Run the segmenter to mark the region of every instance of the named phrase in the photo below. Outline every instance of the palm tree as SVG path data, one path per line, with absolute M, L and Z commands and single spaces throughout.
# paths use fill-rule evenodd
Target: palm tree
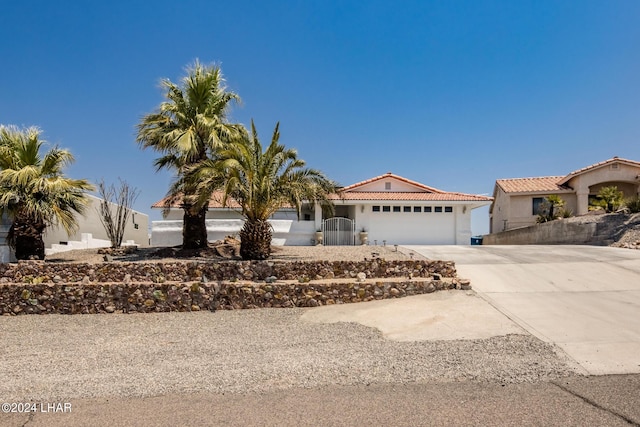
M 43 235 L 46 228 L 52 225 L 61 226 L 70 234 L 76 230 L 78 225 L 75 214 L 83 214 L 88 204 L 86 193 L 94 188 L 87 180 L 74 180 L 64 176 L 63 169 L 75 160 L 68 150 L 61 149 L 56 146 L 42 155 L 41 150 L 46 142 L 39 138 L 40 130 L 34 127 L 21 130 L 16 127 L 0 127 L 0 213 L 9 215 L 13 220 L 7 239 L 10 246 L 14 248 L 17 259 L 45 259 Z
M 187 73 L 179 86 L 166 79 L 160 84 L 165 91 L 166 101 L 162 103 L 156 112 L 144 116 L 138 126 L 137 142 L 145 149 L 149 147 L 162 154 L 154 163 L 157 170 L 170 169 L 176 173 L 176 178 L 169 191 L 165 213 L 172 202 L 179 200 L 184 213 L 183 218 L 183 248 L 188 249 L 202 248 L 207 246 L 207 232 L 205 222 L 208 203 L 199 204 L 195 186 L 185 179 L 187 170 L 208 158 L 215 158 L 217 150 L 222 143 L 244 131 L 243 126 L 227 123 L 227 115 L 232 101 L 240 102 L 238 95 L 226 90 L 221 70 L 218 66 L 205 66 L 196 60 L 193 66 L 187 69 Z
M 270 145 L 263 151 L 253 120 L 251 126 L 251 136 L 246 135 L 227 144 L 219 153 L 219 159 L 206 161 L 193 170 L 191 177 L 201 190 L 201 197 L 205 197 L 216 189 L 222 189 L 223 194 L 222 203 L 225 207 L 230 197 L 237 202 L 246 220 L 240 232 L 241 247 L 240 252 L 243 259 L 252 259 L 263 260 L 270 256 L 271 250 L 272 228 L 267 220 L 281 207 L 295 207 L 299 217 L 304 203 L 318 202 L 331 210 L 333 206 L 328 196 L 336 191 L 336 184 L 325 177 L 320 171 L 304 167 L 306 163 L 297 157 L 297 152 L 278 143 L 279 137 L 279 123 L 275 128 Z M 205 199 L 200 199 L 199 203 L 203 203 Z

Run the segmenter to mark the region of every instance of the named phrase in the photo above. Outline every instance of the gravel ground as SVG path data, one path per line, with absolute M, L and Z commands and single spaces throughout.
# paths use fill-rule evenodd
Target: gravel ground
M 397 260 L 424 259 L 420 254 L 406 249 L 404 253 L 391 246 L 372 246 L 273 246 L 270 260 L 291 261 L 311 261 L 315 260 L 332 261 L 360 261 L 366 258 L 372 258 L 374 253 L 388 261 Z M 153 255 L 160 247 L 139 248 L 134 254 L 113 257 L 115 262 L 169 262 L 180 261 L 185 262 L 193 260 L 206 261 L 212 259 L 205 257 L 179 258 L 156 258 Z M 104 255 L 99 254 L 97 249 L 86 249 L 58 253 L 46 257 L 45 261 L 51 262 L 96 263 L 102 263 Z
M 207 392 L 220 393 L 246 393 L 340 385 L 401 384 L 420 382 L 454 382 L 471 380 L 505 384 L 555 379 L 576 373 L 555 348 L 529 335 L 510 335 L 479 340 L 401 342 L 384 339 L 378 330 L 353 323 L 316 324 L 300 320 L 306 309 L 261 309 L 255 310 L 185 313 L 87 315 L 67 316 L 60 315 L 0 317 L 0 395 L 7 401 L 48 401 L 94 397 L 146 397 L 177 393 Z M 293 261 L 310 260 L 360 260 L 377 255 L 387 260 L 420 259 L 421 255 L 399 252 L 392 247 L 374 246 L 315 247 L 275 247 L 272 259 Z M 56 262 L 103 262 L 96 249 L 56 254 L 48 259 Z M 114 261 L 176 261 L 168 258 L 148 258 L 154 247 Z
M 576 373 L 554 351 L 554 347 L 528 335 L 511 335 L 482 340 L 399 342 L 384 339 L 377 330 L 353 323 L 315 324 L 304 322 L 299 318 L 306 309 L 263 309 L 256 310 L 186 313 L 88 315 L 66 316 L 61 315 L 0 317 L 1 348 L 0 353 L 0 395 L 7 401 L 47 401 L 84 397 L 131 396 L 143 397 L 173 393 L 203 392 L 230 393 L 262 392 L 295 387 L 315 387 L 327 385 L 358 385 L 436 381 L 451 382 L 469 380 L 505 383 L 532 382 L 557 378 Z
M 286 246 L 274 247 L 272 259 L 297 261 L 306 260 L 347 261 L 361 261 L 365 258 L 370 259 L 375 255 L 388 261 L 416 259 L 424 259 L 424 257 L 416 252 L 405 249 L 403 253 L 399 248 L 397 252 L 393 246 L 368 246 Z

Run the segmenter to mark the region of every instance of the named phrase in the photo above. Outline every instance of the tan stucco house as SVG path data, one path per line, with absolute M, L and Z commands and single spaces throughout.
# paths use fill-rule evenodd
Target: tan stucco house
M 640 162 L 616 157 L 609 159 L 580 169 L 563 176 L 556 176 L 504 179 L 498 179 L 495 184 L 493 195 L 494 199 L 490 209 L 490 232 L 494 233 L 535 224 L 539 212 L 539 208 L 546 196 L 559 195 L 566 203 L 566 208 L 571 210 L 575 215 L 582 215 L 588 212 L 590 199 L 594 198 L 602 187 L 615 186 L 627 197 L 640 195 Z

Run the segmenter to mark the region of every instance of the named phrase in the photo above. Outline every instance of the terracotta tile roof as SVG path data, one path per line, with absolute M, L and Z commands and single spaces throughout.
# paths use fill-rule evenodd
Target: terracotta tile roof
M 513 179 L 500 179 L 496 180 L 496 184 L 506 193 L 518 193 L 539 192 L 558 191 L 560 192 L 569 190 L 569 189 L 558 184 L 558 182 L 564 177 L 560 176 L 549 176 L 547 177 L 515 178 Z
M 476 202 L 487 201 L 492 201 L 493 197 L 453 192 L 446 192 L 405 178 L 391 173 L 387 173 L 340 189 L 338 193 L 330 196 L 330 199 L 337 201 L 382 201 L 386 200 L 393 201 L 468 201 Z M 393 178 L 411 185 L 415 187 L 416 191 L 406 191 L 402 192 L 392 191 L 353 191 L 367 184 L 387 178 Z M 218 191 L 213 194 L 208 206 L 210 208 L 222 208 L 222 192 Z M 152 208 L 163 209 L 167 201 L 166 197 L 161 200 L 153 204 Z M 171 201 L 171 208 L 179 208 L 181 199 L 178 197 Z M 240 208 L 235 200 L 229 199 L 227 202 L 227 207 L 236 208 Z
M 170 203 L 170 208 L 180 208 L 181 204 L 181 198 L 182 197 L 178 196 L 170 200 L 170 198 L 166 197 L 155 203 L 150 207 L 153 208 L 163 209 L 168 200 Z M 220 190 L 213 193 L 207 208 L 222 208 L 222 198 L 223 194 Z M 232 198 L 227 199 L 227 208 L 240 208 L 239 204 Z
M 432 187 L 423 184 L 389 172 L 388 173 L 350 185 L 341 189 L 342 200 L 351 201 L 382 201 L 386 200 L 393 201 L 490 201 L 494 199 L 490 197 L 452 192 L 448 192 Z M 357 191 L 362 187 L 371 183 L 391 178 L 406 183 L 415 188 L 415 191 Z M 340 200 L 340 196 L 336 195 L 331 198 L 334 200 Z
M 565 176 L 534 177 L 530 178 L 525 178 L 503 179 L 496 180 L 496 184 L 507 193 L 551 192 L 549 191 L 566 192 L 571 191 L 571 188 L 566 185 L 572 178 L 585 172 L 614 163 L 619 163 L 626 164 L 631 166 L 640 167 L 640 162 L 617 157 L 612 158 L 601 162 L 599 162 L 572 172 Z
M 366 180 L 350 185 L 341 189 L 344 192 L 351 191 L 367 184 L 375 182 L 381 180 L 391 178 L 407 183 L 414 186 L 418 189 L 432 192 L 441 193 L 445 192 L 432 187 L 427 186 L 423 184 L 394 174 L 390 172 L 367 180 Z
M 600 162 L 591 165 L 577 170 L 570 173 L 561 179 L 559 182 L 560 185 L 567 183 L 570 179 L 587 171 L 601 167 L 607 165 L 614 163 L 619 163 L 626 164 L 631 166 L 640 167 L 640 162 L 635 161 L 627 159 L 617 157 L 613 157 L 613 158 Z
M 341 200 L 350 201 L 438 201 L 493 201 L 492 197 L 483 196 L 460 193 L 446 192 L 441 191 L 436 193 L 430 192 L 357 192 L 352 191 L 343 193 L 342 199 L 337 195 L 333 195 L 331 199 L 337 201 Z

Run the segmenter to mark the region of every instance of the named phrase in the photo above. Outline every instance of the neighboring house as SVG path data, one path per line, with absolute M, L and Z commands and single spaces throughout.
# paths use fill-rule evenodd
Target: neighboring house
M 306 205 L 298 221 L 295 210 L 285 208 L 277 212 L 270 221 L 274 228 L 274 245 L 308 245 L 316 243 L 316 231 L 322 230 L 324 244 L 361 244 L 360 231 L 366 230 L 369 244 L 469 244 L 471 236 L 471 209 L 491 204 L 492 198 L 484 196 L 442 191 L 391 173 L 387 173 L 343 188 L 332 198 L 335 205 L 334 218 L 323 217 L 321 206 Z M 226 235 L 238 233 L 243 225 L 242 217 L 233 201 L 229 207 L 223 208 L 220 202 L 220 194 L 216 193 L 211 199 L 207 219 L 208 240 L 220 240 Z M 165 221 L 153 221 L 152 226 L 152 245 L 179 245 L 182 239 L 182 211 L 177 203 L 171 206 Z M 151 207 L 157 209 L 162 209 L 167 201 L 162 199 Z
M 92 195 L 87 195 L 90 202 L 87 208 L 84 216 L 78 216 L 78 231 L 70 236 L 66 232 L 63 228 L 54 227 L 50 227 L 45 230 L 44 238 L 45 248 L 50 248 L 55 244 L 67 245 L 70 241 L 83 241 L 82 234 L 91 234 L 94 239 L 105 240 L 109 240 L 101 220 L 99 211 L 101 199 Z M 149 246 L 149 236 L 148 232 L 149 222 L 149 218 L 147 214 L 132 210 L 126 225 L 123 240 L 123 244 L 127 242 L 133 244 L 143 247 Z M 109 246 L 111 244 L 104 244 L 100 246 Z M 114 210 L 117 205 L 113 204 Z
M 100 219 L 100 215 L 98 212 L 101 199 L 92 195 L 87 195 L 90 201 L 84 216 L 78 215 L 78 231 L 70 236 L 60 227 L 47 227 L 43 237 L 47 255 L 58 252 L 75 249 L 105 247 L 110 247 L 110 242 Z M 123 243 L 133 244 L 143 247 L 149 246 L 149 237 L 148 233 L 149 219 L 148 215 L 133 210 L 125 228 Z M 0 221 L 0 262 L 8 262 L 14 259 L 10 249 L 6 243 L 6 236 L 12 221 L 6 216 Z
M 640 162 L 614 157 L 608 160 L 594 164 L 562 176 L 504 179 L 497 180 L 495 185 L 493 194 L 494 200 L 490 208 L 490 232 L 494 233 L 535 224 L 540 208 L 546 197 L 553 195 L 559 195 L 565 202 L 565 208 L 569 209 L 576 215 L 582 215 L 588 212 L 590 201 L 597 195 L 601 188 L 609 186 L 615 186 L 627 197 L 637 196 L 640 192 Z

